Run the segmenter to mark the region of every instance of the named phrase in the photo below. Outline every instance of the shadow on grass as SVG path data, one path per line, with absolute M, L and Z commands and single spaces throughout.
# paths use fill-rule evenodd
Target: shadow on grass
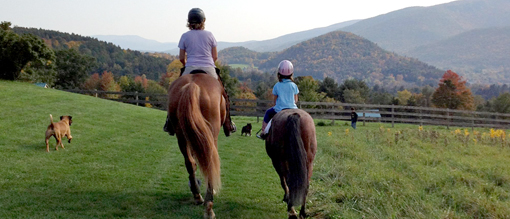
M 22 144 L 22 148 L 25 150 L 40 151 L 46 152 L 46 145 L 43 138 L 40 143 L 34 143 L 26 144 Z M 54 140 L 50 140 L 49 143 L 50 152 L 52 149 L 54 152 L 56 145 L 56 141 Z M 64 146 L 66 146 L 65 143 Z
M 94 191 L 88 192 L 84 191 L 80 192 L 64 191 L 12 191 L 0 195 L 0 216 L 3 218 L 23 218 L 27 217 L 62 218 L 116 218 L 120 217 L 135 218 L 202 218 L 204 210 L 204 205 L 195 205 L 191 193 L 156 191 L 158 192 L 102 192 Z M 234 200 L 221 200 L 221 198 L 216 198 L 214 208 L 216 215 L 222 218 L 253 218 L 261 212 L 268 212 L 272 211 L 263 206 L 256 206 L 252 204 L 243 203 L 239 203 Z

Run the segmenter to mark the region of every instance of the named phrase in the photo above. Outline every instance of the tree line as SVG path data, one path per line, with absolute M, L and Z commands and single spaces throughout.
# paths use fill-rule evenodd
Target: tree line
M 156 80 L 166 72 L 166 68 L 171 61 L 176 59 L 175 55 L 142 53 L 138 51 L 125 50 L 113 44 L 100 41 L 94 38 L 41 29 L 17 27 L 11 28 L 11 22 L 2 22 L 0 28 L 0 42 L 2 50 L 0 56 L 0 60 L 3 67 L 0 74 L 2 79 L 17 79 L 31 81 L 43 82 L 58 88 L 78 88 L 88 76 L 94 73 L 111 72 L 116 76 L 128 76 L 132 77 L 144 74 L 151 79 Z
M 93 47 L 97 42 L 88 44 L 78 40 L 81 36 L 49 31 L 38 32 L 47 34 L 43 39 L 31 33 L 18 34 L 13 31 L 9 22 L 2 22 L 0 26 L 0 43 L 2 50 L 0 54 L 0 61 L 3 67 L 0 71 L 1 79 L 48 83 L 51 86 L 61 89 L 71 89 L 75 88 L 93 90 L 135 92 L 143 93 L 166 94 L 168 86 L 179 77 L 182 65 L 176 57 L 163 54 L 144 54 L 134 51 L 122 50 L 115 46 L 104 43 L 100 46 Z M 322 80 L 318 80 L 311 76 L 298 76 L 294 79 L 300 90 L 299 97 L 301 101 L 314 102 L 337 102 L 350 103 L 417 106 L 486 111 L 505 113 L 510 113 L 510 90 L 507 85 L 473 86 L 474 95 L 462 77 L 450 70 L 444 73 L 441 79 L 433 84 L 421 86 L 382 86 L 378 84 L 371 84 L 366 80 L 358 79 L 351 77 L 344 80 L 340 80 L 327 76 Z M 272 87 L 277 81 L 276 74 L 261 71 L 255 68 L 239 69 L 217 62 L 217 67 L 221 69 L 221 76 L 228 93 L 232 98 L 272 100 Z M 156 58 L 158 65 L 163 65 L 164 69 L 156 68 L 143 73 L 135 70 L 123 70 L 114 66 L 129 66 L 131 61 L 138 62 L 152 59 L 135 58 L 139 56 Z M 101 62 L 105 67 L 113 63 L 113 68 L 98 68 Z M 111 95 L 107 98 L 118 98 L 118 95 Z M 106 55 L 97 55 L 100 53 L 110 53 Z M 21 29 L 35 31 L 35 29 Z M 62 44 L 66 46 L 56 46 Z

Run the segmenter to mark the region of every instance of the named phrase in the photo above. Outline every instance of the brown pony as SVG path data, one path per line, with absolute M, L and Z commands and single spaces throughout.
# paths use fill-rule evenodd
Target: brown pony
M 212 209 L 213 205 L 213 194 L 219 191 L 221 186 L 220 173 L 220 161 L 217 148 L 217 141 L 221 125 L 225 122 L 226 112 L 225 100 L 222 96 L 223 88 L 217 79 L 205 74 L 189 74 L 180 77 L 170 85 L 168 92 L 169 96 L 168 107 L 168 118 L 172 131 L 174 131 L 177 137 L 180 150 L 184 157 L 186 167 L 189 174 L 190 187 L 196 204 L 205 204 L 205 211 L 204 218 L 216 218 Z M 207 184 L 207 192 L 205 198 L 205 203 L 200 193 L 199 184 L 195 175 L 197 162 L 194 160 L 198 160 L 198 164 L 200 169 L 203 174 Z
M 294 206 L 301 206 L 299 217 L 304 219 L 306 216 L 305 207 L 308 190 L 313 168 L 312 166 L 316 151 L 317 146 L 315 126 L 313 119 L 308 113 L 300 109 L 287 109 L 279 112 L 272 119 L 272 126 L 266 139 L 266 150 L 269 156 L 272 160 L 273 165 L 280 177 L 281 185 L 284 191 L 284 196 L 283 201 L 287 203 L 287 209 L 289 218 L 297 218 L 296 212 Z

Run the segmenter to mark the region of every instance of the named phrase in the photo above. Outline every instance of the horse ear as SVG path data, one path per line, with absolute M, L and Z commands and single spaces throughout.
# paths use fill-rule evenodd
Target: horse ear
M 60 120 L 64 119 L 63 118 L 63 116 L 60 116 Z

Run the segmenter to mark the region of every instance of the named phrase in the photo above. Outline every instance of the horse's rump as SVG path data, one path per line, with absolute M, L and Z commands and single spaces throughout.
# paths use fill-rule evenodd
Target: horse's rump
M 300 118 L 300 114 L 292 114 L 287 117 L 287 121 L 285 127 L 285 131 L 283 136 L 284 140 L 284 154 L 281 156 L 285 156 L 288 163 L 287 183 L 289 188 L 289 205 L 294 206 L 301 205 L 305 194 L 308 183 L 307 180 L 308 171 L 306 165 L 306 157 L 307 155 L 305 150 L 303 141 L 301 137 Z
M 177 81 L 177 88 L 171 86 L 169 90 L 176 99 L 169 101 L 169 115 L 176 132 L 178 138 L 185 138 L 186 146 L 194 157 L 198 160 L 199 167 L 205 178 L 214 190 L 218 191 L 221 187 L 220 172 L 220 161 L 217 149 L 216 142 L 220 127 L 220 99 L 221 93 L 214 95 L 214 88 L 204 87 L 204 84 L 216 85 L 208 81 L 210 79 L 217 84 L 217 80 L 209 76 L 201 75 L 181 76 L 181 79 L 185 82 Z M 196 78 L 205 80 L 206 82 L 197 82 Z
M 284 177 L 289 190 L 288 204 L 291 206 L 303 205 L 308 188 L 312 169 L 312 162 L 314 158 L 316 149 L 315 128 L 313 120 L 309 114 L 302 110 L 298 109 L 288 109 L 280 112 L 275 115 L 272 120 L 272 126 L 266 144 L 266 149 L 273 162 L 278 173 Z

